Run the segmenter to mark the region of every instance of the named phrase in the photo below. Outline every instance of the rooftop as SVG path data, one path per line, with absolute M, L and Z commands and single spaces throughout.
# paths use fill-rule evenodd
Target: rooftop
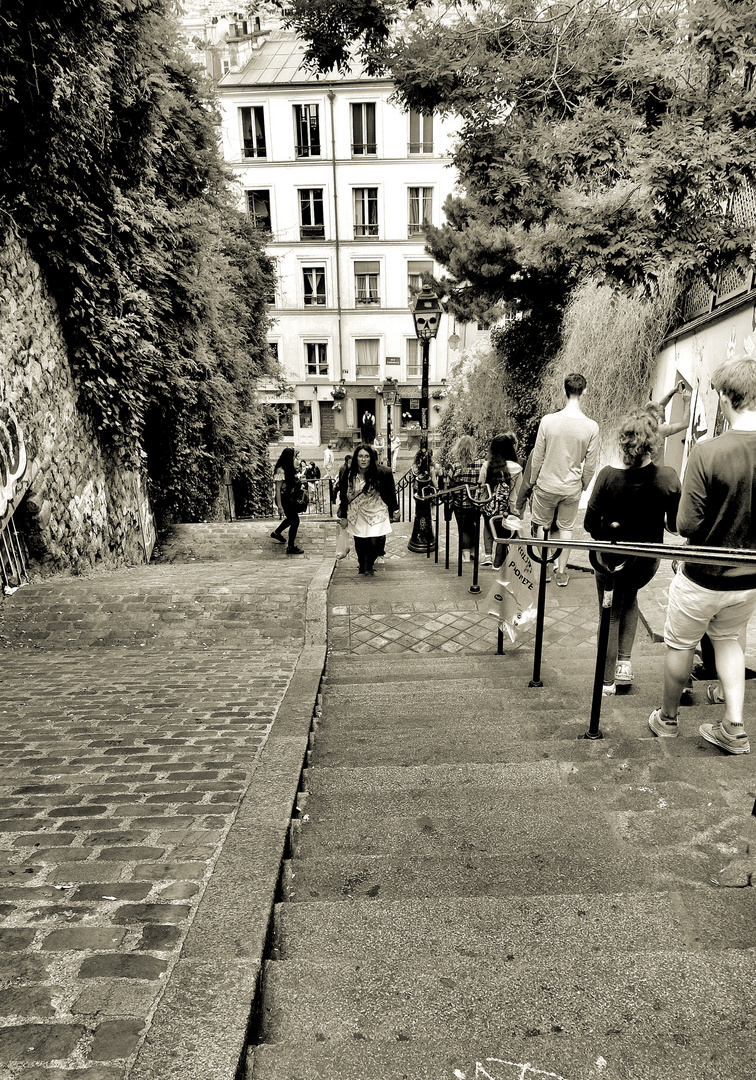
M 304 66 L 305 46 L 294 33 L 278 30 L 270 33 L 241 70 L 227 73 L 219 82 L 219 87 L 241 86 L 304 85 L 319 81 L 325 84 L 337 82 L 375 81 L 374 77 L 368 76 L 357 63 L 354 69 L 344 74 L 334 70 L 324 74 L 314 72 Z

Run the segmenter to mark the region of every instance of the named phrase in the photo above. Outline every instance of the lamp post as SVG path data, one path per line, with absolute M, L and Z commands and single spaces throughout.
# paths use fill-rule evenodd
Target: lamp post
M 437 296 L 428 284 L 424 284 L 422 290 L 417 296 L 411 308 L 417 337 L 422 347 L 421 412 L 421 430 L 420 445 L 421 449 L 428 450 L 429 411 L 429 352 L 430 340 L 436 337 L 438 333 L 442 308 Z
M 392 441 L 392 410 L 397 398 L 397 383 L 395 379 L 391 377 L 387 377 L 384 382 L 382 389 L 382 395 L 384 404 L 386 411 L 386 423 L 387 463 L 393 469 L 392 464 L 393 460 Z
M 421 423 L 420 450 L 428 452 L 429 410 L 429 353 L 430 341 L 438 335 L 442 308 L 438 297 L 426 282 L 411 307 L 417 337 L 422 347 L 421 412 Z M 436 545 L 431 513 L 430 502 L 421 500 L 415 502 L 416 510 L 412 534 L 407 549 L 417 552 L 425 552 L 429 555 Z

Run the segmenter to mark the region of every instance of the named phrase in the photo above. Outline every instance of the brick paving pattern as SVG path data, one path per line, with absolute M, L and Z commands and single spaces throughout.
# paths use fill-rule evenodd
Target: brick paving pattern
M 253 773 L 302 649 L 307 589 L 335 526 L 312 521 L 301 532 L 307 556 L 288 558 L 268 537 L 269 523 L 181 528 L 154 565 L 74 578 L 57 577 L 18 591 L 0 607 L 0 654 L 3 670 L 0 739 L 0 1079 L 5 1080 L 120 1080 L 129 1074 Z

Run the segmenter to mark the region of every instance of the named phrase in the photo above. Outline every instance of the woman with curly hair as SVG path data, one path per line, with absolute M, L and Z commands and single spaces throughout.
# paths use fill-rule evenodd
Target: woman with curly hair
M 626 416 L 620 424 L 618 435 L 621 466 L 604 466 L 598 475 L 585 513 L 584 528 L 595 540 L 663 543 L 665 526 L 674 533 L 681 486 L 675 469 L 654 464 L 652 459 L 658 452 L 662 437 L 655 418 L 645 411 L 636 411 Z M 630 556 L 614 580 L 614 594 L 604 675 L 604 695 L 615 694 L 617 685 L 630 685 L 634 679 L 631 656 L 638 620 L 637 592 L 654 578 L 659 566 L 659 559 Z M 590 558 L 594 568 L 600 609 L 608 582 L 608 573 L 592 552 Z
M 378 464 L 375 450 L 365 442 L 356 446 L 348 471 L 345 467 L 339 474 L 339 502 L 338 511 L 339 523 L 354 539 L 354 545 L 358 560 L 358 573 L 372 575 L 376 559 L 383 556 L 386 535 L 392 532 L 390 521 L 398 508 L 393 474 L 389 468 Z

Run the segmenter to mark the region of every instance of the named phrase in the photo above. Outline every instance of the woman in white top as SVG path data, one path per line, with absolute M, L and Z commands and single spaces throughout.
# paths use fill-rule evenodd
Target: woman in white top
M 517 459 L 518 438 L 512 431 L 496 436 L 492 439 L 488 456 L 481 469 L 479 479 L 479 485 L 488 484 L 493 496 L 491 502 L 483 507 L 484 527 L 484 544 L 485 556 L 480 565 L 485 566 L 492 566 L 493 528 L 501 538 L 512 536 L 512 532 L 505 527 L 501 521 L 491 523 L 490 519 L 494 514 L 507 516 L 515 509 L 517 495 L 522 479 L 522 468 Z M 497 545 L 496 553 L 493 557 L 493 568 L 498 568 L 504 559 L 505 549 L 503 545 Z
M 386 535 L 392 532 L 390 521 L 397 508 L 393 475 L 389 469 L 378 465 L 375 452 L 369 444 L 361 443 L 355 449 L 349 470 L 341 470 L 339 489 L 339 523 L 354 539 L 354 546 L 358 559 L 359 573 L 372 575 L 376 558 L 382 554 Z

